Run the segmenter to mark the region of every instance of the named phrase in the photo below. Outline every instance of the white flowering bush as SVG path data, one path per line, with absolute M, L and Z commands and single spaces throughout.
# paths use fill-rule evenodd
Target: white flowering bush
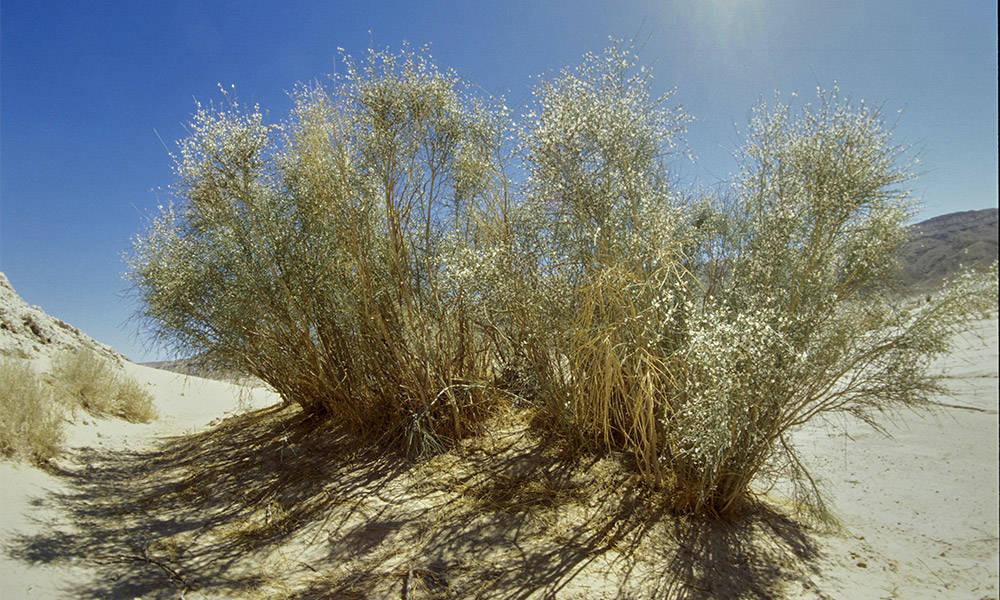
M 687 119 L 683 112 L 648 94 L 648 76 L 628 52 L 614 48 L 536 88 L 537 106 L 521 129 L 522 155 L 528 176 L 517 214 L 521 241 L 510 245 L 522 270 L 507 277 L 518 282 L 498 290 L 500 314 L 520 316 L 528 325 L 508 331 L 539 394 L 546 424 L 599 447 L 631 451 L 652 485 L 673 487 L 681 510 L 725 514 L 740 509 L 754 479 L 790 475 L 807 507 L 823 514 L 823 503 L 789 440 L 789 431 L 825 413 L 848 412 L 878 427 L 878 415 L 887 410 L 918 407 L 941 387 L 926 369 L 931 359 L 947 350 L 949 337 L 995 301 L 996 279 L 970 277 L 953 286 L 935 303 L 913 313 L 897 301 L 893 286 L 899 250 L 914 208 L 904 187 L 912 168 L 876 109 L 824 90 L 797 111 L 782 102 L 757 106 L 738 156 L 741 167 L 727 196 L 709 201 L 691 201 L 670 187 L 666 159 L 676 154 Z
M 520 130 L 520 156 L 526 176 L 516 208 L 506 216 L 513 234 L 503 240 L 503 251 L 515 256 L 493 262 L 513 265 L 489 305 L 511 345 L 505 360 L 523 374 L 518 382 L 538 398 L 551 423 L 593 439 L 647 439 L 655 436 L 656 422 L 649 410 L 632 411 L 636 393 L 659 395 L 663 386 L 655 385 L 642 365 L 658 356 L 647 351 L 658 343 L 662 322 L 680 297 L 670 295 L 680 278 L 685 209 L 670 188 L 666 161 L 681 145 L 681 136 L 690 118 L 670 103 L 670 94 L 655 98 L 649 92 L 650 75 L 629 50 L 614 46 L 599 55 L 587 55 L 579 68 L 565 69 L 535 89 L 536 107 L 526 114 Z
M 709 239 L 699 269 L 698 321 L 684 356 L 675 362 L 674 370 L 684 374 L 672 407 L 669 458 L 690 506 L 724 512 L 735 508 L 746 495 L 750 480 L 777 466 L 805 485 L 803 497 L 822 510 L 822 502 L 789 441 L 788 431 L 818 416 L 835 412 L 849 412 L 878 428 L 878 417 L 887 410 L 920 407 L 931 393 L 940 391 L 939 381 L 927 373 L 930 360 L 947 351 L 950 336 L 996 301 L 996 274 L 976 278 L 970 275 L 948 286 L 937 302 L 914 311 L 904 308 L 894 289 L 899 251 L 913 209 L 903 185 L 911 176 L 903 148 L 895 146 L 878 110 L 845 99 L 836 91 L 823 91 L 798 111 L 783 103 L 755 108 L 746 143 L 738 154 L 742 166 L 721 219 L 729 223 Z
M 199 107 L 177 157 L 177 197 L 136 241 L 129 272 L 153 333 L 186 351 L 218 356 L 270 383 L 285 399 L 313 412 L 334 413 L 353 431 L 424 453 L 481 428 L 494 405 L 511 400 L 535 412 L 535 423 L 592 448 L 630 452 L 651 486 L 674 489 L 679 509 L 721 515 L 740 509 L 755 479 L 792 475 L 808 504 L 823 506 L 787 435 L 795 428 L 826 413 L 851 413 L 877 427 L 881 412 L 920 405 L 941 386 L 928 372 L 929 360 L 947 351 L 949 337 L 996 302 L 996 274 L 962 276 L 932 302 L 907 309 L 895 294 L 896 258 L 914 208 L 904 187 L 912 169 L 877 109 L 826 90 L 798 109 L 779 101 L 755 108 L 731 187 L 721 198 L 694 198 L 675 186 L 668 162 L 682 154 L 688 117 L 670 98 L 650 93 L 651 76 L 628 48 L 615 45 L 541 82 L 532 107 L 514 128 L 507 108 L 476 96 L 454 73 L 436 68 L 424 51 L 371 52 L 360 62 L 347 60 L 347 73 L 334 88 L 298 86 L 289 120 L 267 125 L 261 111 L 227 98 L 221 106 Z

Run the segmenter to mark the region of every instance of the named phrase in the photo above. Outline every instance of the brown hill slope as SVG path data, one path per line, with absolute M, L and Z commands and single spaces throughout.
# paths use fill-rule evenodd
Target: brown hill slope
M 206 355 L 198 355 L 190 357 L 171 360 L 140 363 L 144 366 L 177 373 L 185 375 L 230 382 L 239 381 L 245 383 L 249 382 L 247 376 Z
M 907 290 L 918 292 L 929 291 L 964 267 L 980 269 L 988 267 L 997 260 L 998 248 L 998 209 L 992 208 L 982 210 L 955 212 L 923 221 L 910 227 L 912 238 L 902 253 L 902 264 L 904 272 L 904 284 Z

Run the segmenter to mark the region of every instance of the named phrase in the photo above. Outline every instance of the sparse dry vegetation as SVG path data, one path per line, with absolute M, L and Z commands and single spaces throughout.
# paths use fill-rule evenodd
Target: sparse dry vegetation
M 928 373 L 929 360 L 947 351 L 949 337 L 996 302 L 996 267 L 984 276 L 963 275 L 930 303 L 909 309 L 894 296 L 897 259 L 914 208 L 905 189 L 912 167 L 877 109 L 826 90 L 800 108 L 778 101 L 755 108 L 731 186 L 723 195 L 695 195 L 677 188 L 667 166 L 682 145 L 688 117 L 666 97 L 651 96 L 649 76 L 628 49 L 614 47 L 544 81 L 535 91 L 536 103 L 515 128 L 501 103 L 478 97 L 455 74 L 438 69 L 424 52 L 371 52 L 362 62 L 347 60 L 347 73 L 332 90 L 313 85 L 297 88 L 293 113 L 283 124 L 265 124 L 262 112 L 227 97 L 221 106 L 199 107 L 176 159 L 178 202 L 165 208 L 136 241 L 129 272 L 146 321 L 158 338 L 191 353 L 211 353 L 260 378 L 309 414 L 333 414 L 364 443 L 435 454 L 479 432 L 503 406 L 533 413 L 535 427 L 573 441 L 576 448 L 631 455 L 650 495 L 668 487 L 675 509 L 726 516 L 746 505 L 752 480 L 789 476 L 800 484 L 801 500 L 822 515 L 823 504 L 789 441 L 788 432 L 824 414 L 848 412 L 876 426 L 883 411 L 921 407 L 940 382 Z M 539 480 L 537 489 L 469 496 L 484 507 L 529 502 L 558 482 Z
M 66 412 L 81 408 L 97 416 L 112 416 L 139 423 L 148 423 L 156 417 L 152 396 L 139 382 L 118 372 L 113 365 L 89 349 L 66 350 L 54 358 L 51 372 L 44 374 L 36 373 L 29 360 L 0 356 L 0 454 L 42 462 L 57 455 L 63 440 L 63 423 Z
M 52 372 L 53 386 L 70 407 L 79 407 L 96 416 L 112 416 L 138 423 L 148 423 L 156 417 L 152 394 L 132 378 L 119 373 L 115 366 L 88 349 L 82 348 L 63 352 L 54 358 Z
M 89 349 L 82 348 L 63 352 L 54 358 L 51 372 L 44 374 L 36 373 L 29 360 L 0 356 L 0 454 L 43 462 L 58 454 L 63 440 L 63 422 L 67 411 L 81 408 L 96 416 L 111 416 L 138 423 L 147 423 L 156 418 L 152 395 L 139 382 L 118 372 L 113 365 Z
M 41 381 L 27 360 L 0 357 L 0 455 L 43 462 L 58 454 L 63 437 L 62 424 L 62 407 L 54 404 L 50 390 Z

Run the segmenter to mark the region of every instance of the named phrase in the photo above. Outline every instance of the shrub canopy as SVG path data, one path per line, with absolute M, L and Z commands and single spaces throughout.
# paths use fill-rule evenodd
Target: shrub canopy
M 617 45 L 545 80 L 535 89 L 535 103 L 515 128 L 503 103 L 479 96 L 454 73 L 437 68 L 425 51 L 370 52 L 330 88 L 314 84 L 296 87 L 292 114 L 280 124 L 267 124 L 259 108 L 243 106 L 227 95 L 220 106 L 199 106 L 176 158 L 177 202 L 163 209 L 136 241 L 128 272 L 155 336 L 183 351 L 218 356 L 264 380 L 305 410 L 337 414 L 354 431 L 422 453 L 479 430 L 496 407 L 514 400 L 537 411 L 538 423 L 595 448 L 630 450 L 654 487 L 671 483 L 683 508 L 724 513 L 738 508 L 754 478 L 791 472 L 796 480 L 810 482 L 786 435 L 791 429 L 828 412 L 849 412 L 876 425 L 879 411 L 918 406 L 940 387 L 926 369 L 931 359 L 947 350 L 949 336 L 995 301 L 996 278 L 965 276 L 932 303 L 908 308 L 893 291 L 897 255 L 914 208 L 904 187 L 912 170 L 877 109 L 826 90 L 798 109 L 778 101 L 755 108 L 730 189 L 720 195 L 692 194 L 676 187 L 668 162 L 680 154 L 688 118 L 670 97 L 651 94 L 651 76 L 629 49 Z

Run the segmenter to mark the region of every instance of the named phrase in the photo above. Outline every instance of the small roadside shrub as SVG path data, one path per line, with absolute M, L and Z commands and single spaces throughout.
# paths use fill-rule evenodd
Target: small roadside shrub
M 58 393 L 72 406 L 77 406 L 96 416 L 115 416 L 131 422 L 148 423 L 156 417 L 152 395 L 135 380 L 118 372 L 113 365 L 87 348 L 62 352 L 54 358 L 52 370 L 53 384 Z
M 28 361 L 3 357 L 0 360 L 0 455 L 43 462 L 57 455 L 63 440 L 62 419 L 62 408 L 53 402 L 50 391 L 39 378 Z
M 124 376 L 119 374 L 116 378 L 113 388 L 111 405 L 114 407 L 110 413 L 133 423 L 149 423 L 156 419 L 157 413 L 153 403 L 152 394 L 139 382 L 135 378 Z

